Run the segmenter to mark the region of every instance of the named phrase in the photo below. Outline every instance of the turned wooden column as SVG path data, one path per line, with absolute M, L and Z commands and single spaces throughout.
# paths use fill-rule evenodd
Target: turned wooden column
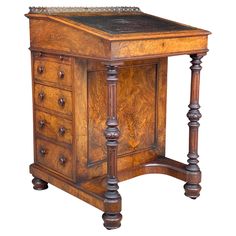
M 189 106 L 190 110 L 188 111 L 187 116 L 191 122 L 188 123 L 189 129 L 189 147 L 188 160 L 188 164 L 185 169 L 190 172 L 189 175 L 190 177 L 188 181 L 184 186 L 185 191 L 185 195 L 195 200 L 200 194 L 201 187 L 199 183 L 200 183 L 201 179 L 201 173 L 200 169 L 198 165 L 198 156 L 199 158 L 198 151 L 198 130 L 200 125 L 198 121 L 201 117 L 201 114 L 199 110 L 200 107 L 199 102 L 199 96 L 200 76 L 200 72 L 202 68 L 200 64 L 202 64 L 201 59 L 205 54 L 195 54 L 191 55 L 192 60 L 192 66 L 190 67 L 191 71 L 191 87 L 190 102 Z
M 120 134 L 118 127 L 117 114 L 117 84 L 118 80 L 117 75 L 117 66 L 119 65 L 113 64 L 106 65 L 107 69 L 107 115 L 106 128 L 104 134 L 106 138 L 107 154 L 107 190 L 105 193 L 105 213 L 103 214 L 104 226 L 108 229 L 114 229 L 120 227 L 121 223 L 122 215 L 120 214 L 121 208 L 121 197 L 118 191 L 117 166 L 117 155 L 118 141 Z

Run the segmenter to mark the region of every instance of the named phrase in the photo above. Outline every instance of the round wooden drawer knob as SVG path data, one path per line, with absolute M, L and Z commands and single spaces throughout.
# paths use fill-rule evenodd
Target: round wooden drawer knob
M 67 161 L 67 160 L 63 155 L 59 157 L 59 162 L 61 165 L 65 165 Z
M 62 107 L 66 106 L 65 105 L 65 99 L 63 98 L 59 98 L 58 100 L 58 104 Z
M 41 147 L 39 151 L 41 157 L 44 157 L 46 154 L 46 150 L 45 149 Z
M 60 71 L 58 72 L 58 76 L 60 79 L 64 79 L 65 75 L 64 71 Z
M 45 68 L 44 66 L 38 66 L 37 71 L 40 75 L 41 74 L 44 72 Z
M 58 130 L 59 134 L 62 136 L 65 134 L 66 130 L 64 127 L 60 127 Z
M 43 91 L 39 93 L 38 96 L 41 101 L 43 101 L 45 97 L 45 93 Z
M 39 122 L 39 126 L 40 128 L 44 128 L 45 126 L 45 122 L 46 124 L 45 120 L 40 120 Z

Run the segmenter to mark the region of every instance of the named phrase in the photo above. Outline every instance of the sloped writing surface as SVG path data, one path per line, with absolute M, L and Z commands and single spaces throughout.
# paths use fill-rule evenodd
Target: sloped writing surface
M 191 30 L 195 29 L 195 28 L 167 20 L 149 15 L 110 15 L 104 16 L 68 16 L 65 17 L 77 23 L 81 23 L 90 27 L 98 29 L 111 34 L 121 34 L 136 33 L 159 32 L 180 31 L 187 30 Z

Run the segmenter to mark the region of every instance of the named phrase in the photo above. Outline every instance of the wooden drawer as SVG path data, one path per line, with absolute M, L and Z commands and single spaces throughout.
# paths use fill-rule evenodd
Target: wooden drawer
M 51 54 L 40 51 L 32 51 L 32 54 L 34 59 L 43 60 L 54 61 L 61 64 L 66 64 L 70 65 L 72 61 L 72 57 L 67 56 L 65 55 Z
M 41 139 L 37 139 L 36 142 L 36 161 L 37 163 L 42 165 L 63 175 L 71 179 L 72 179 L 72 154 L 70 150 L 54 144 L 50 142 L 45 141 Z
M 72 95 L 70 91 L 67 91 L 38 84 L 35 84 L 34 93 L 34 101 L 36 105 L 53 110 L 59 112 L 69 115 L 73 114 L 72 113 Z
M 72 84 L 72 78 L 71 65 L 70 65 L 59 63 L 52 61 L 43 60 L 39 60 L 35 59 L 34 62 L 33 70 L 34 74 L 34 79 L 42 81 L 45 81 L 53 83 L 57 85 L 66 86 L 71 86 Z
M 36 111 L 35 120 L 36 131 L 40 134 L 53 139 L 57 141 L 64 142 L 70 144 L 72 144 L 72 122 L 68 120 L 60 118 L 56 117 L 58 116 L 51 115 L 47 113 L 39 111 Z

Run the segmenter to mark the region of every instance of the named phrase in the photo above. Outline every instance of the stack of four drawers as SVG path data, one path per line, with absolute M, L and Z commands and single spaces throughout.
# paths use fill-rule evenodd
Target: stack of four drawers
M 40 165 L 67 178 L 71 179 L 73 178 L 72 174 L 72 58 L 63 56 L 44 54 L 40 52 L 33 52 L 33 77 L 34 111 L 34 127 L 35 132 L 34 136 L 35 144 L 35 162 Z

